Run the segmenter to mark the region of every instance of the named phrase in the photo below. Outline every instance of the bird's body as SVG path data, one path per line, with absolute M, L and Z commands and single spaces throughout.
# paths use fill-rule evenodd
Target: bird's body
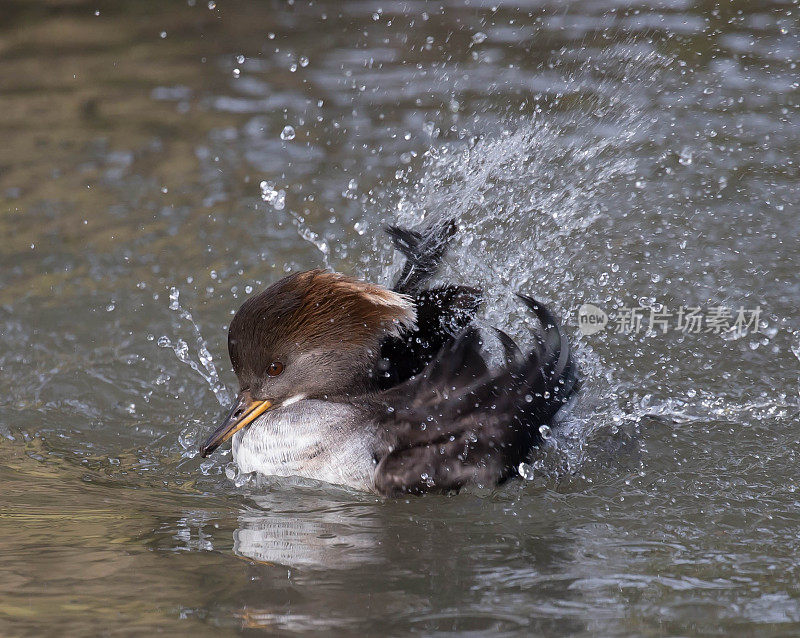
M 389 229 L 396 246 L 408 259 L 393 290 L 335 273 L 316 270 L 290 275 L 245 302 L 233 318 L 229 331 L 229 354 L 241 388 L 234 407 L 200 451 L 205 456 L 232 436 L 234 460 L 242 471 L 281 476 L 300 476 L 389 495 L 456 491 L 467 485 L 493 486 L 510 478 L 540 440 L 539 426 L 549 423 L 577 388 L 577 374 L 566 337 L 548 308 L 520 294 L 521 301 L 536 315 L 543 329 L 532 352 L 524 355 L 506 333 L 496 331 L 506 355 L 506 363 L 491 370 L 483 358 L 483 339 L 472 323 L 480 301 L 480 291 L 462 286 L 422 287 L 435 272 L 454 227 L 449 224 L 422 234 L 395 228 Z
M 236 433 L 232 441 L 233 457 L 240 470 L 268 476 L 298 476 L 346 486 L 361 490 L 373 489 L 375 433 L 360 411 L 347 403 L 313 399 L 301 399 L 287 407 L 279 407 L 265 412 L 249 426 Z

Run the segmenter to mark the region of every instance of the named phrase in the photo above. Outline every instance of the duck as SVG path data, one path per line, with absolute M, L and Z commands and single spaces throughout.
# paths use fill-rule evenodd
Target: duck
M 392 497 L 433 493 L 455 493 L 469 486 L 493 488 L 512 478 L 542 443 L 543 426 L 554 427 L 557 415 L 579 389 L 579 376 L 567 336 L 557 317 L 547 306 L 526 294 L 517 294 L 519 300 L 536 318 L 540 327 L 528 352 L 524 352 L 505 331 L 492 329 L 504 355 L 501 365 L 489 365 L 484 333 L 475 322 L 483 297 L 479 288 L 452 284 L 431 285 L 456 226 L 452 220 L 417 231 L 394 226 L 386 229 L 395 247 L 406 260 L 393 286 L 386 287 L 320 268 L 288 275 L 245 301 L 230 320 L 227 351 L 240 388 L 231 409 L 201 447 L 199 453 L 205 458 L 230 439 L 233 459 L 241 472 L 270 476 L 295 476 Z

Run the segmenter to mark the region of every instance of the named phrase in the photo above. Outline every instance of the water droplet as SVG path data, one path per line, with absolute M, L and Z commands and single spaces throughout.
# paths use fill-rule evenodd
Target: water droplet
M 271 205 L 276 210 L 283 210 L 285 207 L 285 200 L 286 192 L 282 189 L 278 190 L 272 182 L 262 181 L 260 184 L 262 200 Z
M 212 468 L 214 467 L 215 463 L 213 459 L 207 459 L 200 464 L 200 470 L 203 475 L 209 475 Z
M 188 344 L 182 339 L 178 339 L 178 340 L 174 347 L 174 350 L 179 358 L 183 361 L 188 360 Z
M 551 436 L 551 429 L 548 425 L 544 424 L 539 427 L 539 432 L 543 439 L 546 440 L 550 438 Z
M 290 125 L 286 125 L 282 131 L 280 136 L 282 140 L 289 141 L 295 139 L 296 133 L 294 127 Z
M 299 62 L 300 66 L 304 68 L 308 66 L 309 62 L 309 58 L 304 56 L 299 57 Z
M 198 352 L 198 357 L 201 363 L 204 367 L 208 368 L 213 361 L 212 357 L 205 346 L 202 346 Z
M 472 43 L 475 44 L 480 44 L 487 40 L 488 37 L 486 33 L 482 32 L 476 32 L 472 37 Z
M 518 467 L 518 472 L 521 477 L 525 480 L 533 480 L 535 477 L 535 473 L 533 468 L 530 464 L 524 463 L 520 463 Z

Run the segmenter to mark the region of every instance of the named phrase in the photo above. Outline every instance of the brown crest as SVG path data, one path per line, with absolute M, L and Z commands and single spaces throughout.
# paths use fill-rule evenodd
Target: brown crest
M 377 285 L 368 283 L 340 274 L 317 269 L 290 275 L 249 299 L 243 304 L 232 320 L 229 332 L 229 350 L 234 369 L 238 373 L 243 368 L 259 373 L 259 367 L 272 360 L 284 356 L 287 351 L 326 349 L 376 348 L 385 335 L 399 335 L 403 330 L 413 328 L 416 318 L 416 310 L 410 298 Z

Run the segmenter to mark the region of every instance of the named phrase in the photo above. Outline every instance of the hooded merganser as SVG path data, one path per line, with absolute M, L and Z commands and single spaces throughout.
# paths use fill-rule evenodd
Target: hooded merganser
M 393 227 L 388 229 L 396 248 L 406 256 L 406 263 L 392 290 L 333 272 L 314 270 L 293 274 L 246 300 L 231 321 L 228 340 L 230 359 L 240 385 L 238 397 L 228 415 L 200 449 L 205 457 L 232 436 L 233 458 L 243 472 L 306 477 L 388 495 L 455 491 L 467 485 L 494 486 L 513 476 L 541 440 L 540 427 L 549 423 L 577 388 L 577 374 L 566 338 L 552 312 L 528 296 L 518 295 L 543 326 L 533 351 L 525 356 L 506 333 L 496 331 L 505 353 L 505 364 L 490 370 L 482 354 L 483 341 L 472 321 L 482 297 L 477 289 L 452 285 L 423 289 L 425 282 L 435 273 L 455 224 L 450 223 L 423 233 Z

